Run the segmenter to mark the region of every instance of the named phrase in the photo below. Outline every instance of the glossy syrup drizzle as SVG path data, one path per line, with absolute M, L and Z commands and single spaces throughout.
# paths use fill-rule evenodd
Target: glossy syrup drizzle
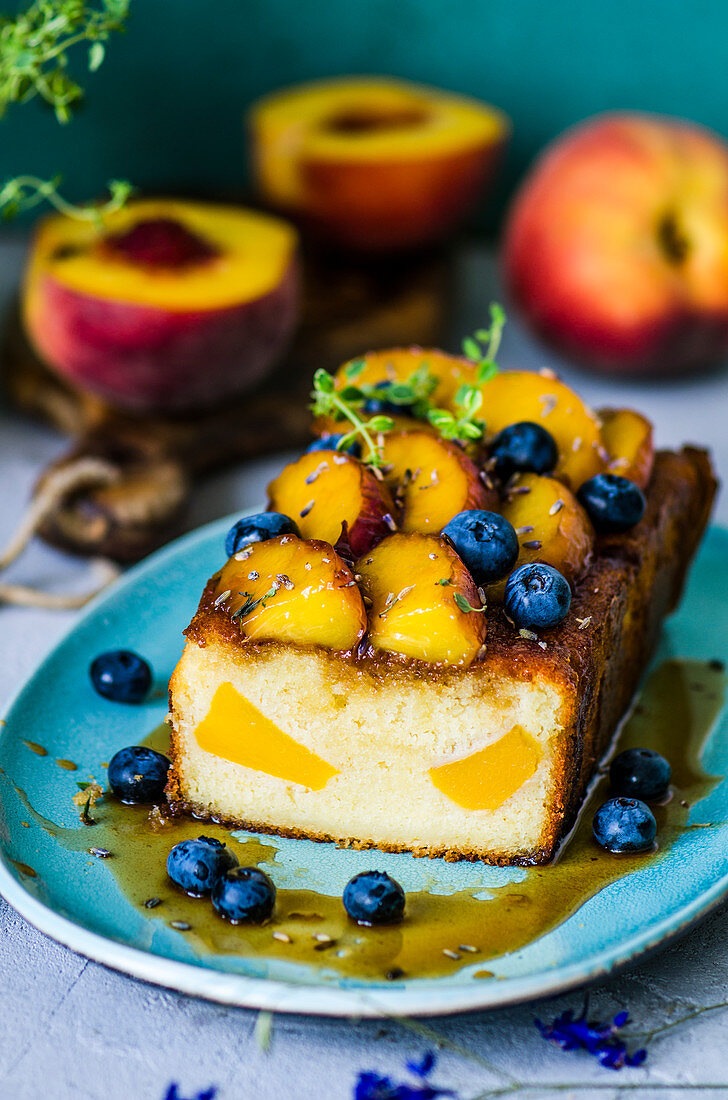
M 721 780 L 702 771 L 700 753 L 725 699 L 726 675 L 718 665 L 670 660 L 653 672 L 620 735 L 619 748 L 642 747 L 658 749 L 671 763 L 673 775 L 671 798 L 653 809 L 658 822 L 658 844 L 652 853 L 620 857 L 602 851 L 591 838 L 591 820 L 595 807 L 609 795 L 608 780 L 603 775 L 593 789 L 578 824 L 556 861 L 546 866 L 514 870 L 514 881 L 500 887 L 470 888 L 447 896 L 424 891 L 408 892 L 405 920 L 398 926 L 380 929 L 359 928 L 347 919 L 339 895 L 333 897 L 304 888 L 279 890 L 273 919 L 264 926 L 231 926 L 215 914 L 209 900 L 191 899 L 175 888 L 166 876 L 165 863 L 169 848 L 184 838 L 202 835 L 216 836 L 228 843 L 243 865 L 263 863 L 275 881 L 276 840 L 234 839 L 224 827 L 187 818 L 168 822 L 143 807 L 123 806 L 108 795 L 93 809 L 94 826 L 65 829 L 39 818 L 24 799 L 28 811 L 67 848 L 108 852 L 104 862 L 128 900 L 151 919 L 178 928 L 198 953 L 281 959 L 332 970 L 347 976 L 373 979 L 439 976 L 522 948 L 561 923 L 606 885 L 663 858 L 677 836 L 686 829 L 710 827 L 688 824 L 689 809 Z M 167 741 L 167 727 L 161 726 L 145 742 L 164 751 Z M 491 970 L 483 965 L 473 972 L 473 978 L 495 978 Z M 371 852 L 371 866 L 377 866 L 376 851 Z

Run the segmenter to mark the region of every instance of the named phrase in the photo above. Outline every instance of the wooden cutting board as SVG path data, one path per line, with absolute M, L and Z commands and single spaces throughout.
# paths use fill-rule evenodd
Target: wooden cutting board
M 416 259 L 382 261 L 365 267 L 311 256 L 304 263 L 304 296 L 302 322 L 290 354 L 264 384 L 225 406 L 188 416 L 132 415 L 68 384 L 37 358 L 25 339 L 16 309 L 8 322 L 0 351 L 3 383 L 12 404 L 22 412 L 45 419 L 72 438 L 69 450 L 41 476 L 35 491 L 60 471 L 86 470 L 89 478 L 53 508 L 38 532 L 49 543 L 83 555 L 107 557 L 120 562 L 135 562 L 178 532 L 196 478 L 213 469 L 275 451 L 304 445 L 310 438 L 310 414 L 307 408 L 312 375 L 317 366 L 332 370 L 348 358 L 376 348 L 414 343 L 425 345 L 439 344 L 446 324 L 451 280 L 450 256 L 440 253 Z M 99 460 L 81 465 L 83 459 Z

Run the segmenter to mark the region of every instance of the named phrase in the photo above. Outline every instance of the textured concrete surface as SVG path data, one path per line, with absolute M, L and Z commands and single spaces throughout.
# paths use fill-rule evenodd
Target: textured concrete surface
M 677 944 L 592 990 L 590 1016 L 605 1020 L 624 1007 L 631 1012 L 631 1045 L 648 1044 L 647 1067 L 614 1074 L 580 1053 L 564 1053 L 541 1039 L 533 1025 L 534 1013 L 550 1018 L 567 1007 L 581 1008 L 580 992 L 544 1004 L 421 1023 L 336 1021 L 299 1017 L 275 1017 L 268 1051 L 262 1050 L 255 1034 L 257 1013 L 209 1004 L 140 983 L 78 957 L 39 934 L 0 899 L 0 1100 L 162 1100 L 169 1082 L 176 1080 L 185 1099 L 214 1084 L 221 1100 L 343 1100 L 352 1096 L 357 1071 L 368 1068 L 404 1080 L 404 1062 L 434 1043 L 430 1031 L 444 1044 L 434 1080 L 466 1100 L 489 1096 L 563 1097 L 728 1097 L 728 909 L 722 908 Z M 703 439 L 713 445 L 720 469 L 728 470 L 728 376 L 724 373 L 712 378 L 660 387 L 610 385 L 606 380 L 579 378 L 579 389 L 596 404 L 627 402 L 643 407 L 654 416 L 661 444 Z M 65 444 L 48 429 L 19 420 L 0 408 L 0 546 L 19 518 L 37 473 Z M 72 614 L 0 608 L 0 708 L 72 621 Z M 275 461 L 252 464 L 209 480 L 197 497 L 191 525 L 258 502 Z M 86 585 L 82 564 L 35 543 L 7 578 L 64 590 Z M 493 265 L 487 257 L 473 256 L 466 265 L 460 331 L 471 331 L 482 319 L 493 288 Z M 506 366 L 543 364 L 547 360 L 514 325 L 505 341 L 501 362 Z M 6 244 L 0 251 L 0 294 L 14 285 L 21 248 Z M 728 524 L 728 508 L 723 500 L 718 507 L 718 521 Z

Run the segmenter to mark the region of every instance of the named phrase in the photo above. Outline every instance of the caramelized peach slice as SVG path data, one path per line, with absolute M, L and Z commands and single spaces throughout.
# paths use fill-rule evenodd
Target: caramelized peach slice
M 608 467 L 609 472 L 625 477 L 634 482 L 642 489 L 646 487 L 650 479 L 654 457 L 653 428 L 652 423 L 639 413 L 630 409 L 603 409 L 598 412 L 602 420 L 602 440 L 609 456 Z
M 214 592 L 215 604 L 233 617 L 246 637 L 253 640 L 272 640 L 301 645 L 312 644 L 340 651 L 351 650 L 363 636 L 366 625 L 366 614 L 362 598 L 351 571 L 329 544 L 301 539 L 291 535 L 284 536 L 252 544 L 231 557 L 220 572 Z
M 559 570 L 572 583 L 578 578 L 589 562 L 593 550 L 594 532 L 586 512 L 571 491 L 555 478 L 528 473 L 520 475 L 500 510 L 513 526 L 519 536 L 520 550 L 516 567 L 534 561 L 546 562 Z M 488 588 L 488 599 L 501 599 L 506 580 Z
M 365 598 L 370 602 L 368 636 L 374 648 L 433 664 L 467 666 L 475 659 L 485 639 L 486 624 L 478 591 L 468 571 L 450 545 L 436 536 L 412 533 L 391 535 L 356 563 L 355 571 L 360 577 Z
M 531 421 L 542 424 L 554 438 L 559 452 L 559 459 L 554 475 L 575 490 L 586 480 L 604 469 L 604 455 L 599 419 L 572 390 L 552 375 L 522 371 L 500 372 L 482 386 L 483 400 L 481 414 L 486 423 L 488 436 L 492 437 L 504 428 L 516 422 Z
M 395 506 L 386 485 L 376 477 L 368 467 L 350 455 L 334 451 L 316 451 L 305 454 L 286 467 L 268 487 L 270 509 L 292 516 L 303 537 L 321 539 L 333 545 L 337 543 L 346 524 L 347 539 L 354 556 L 360 556 L 394 529 Z
M 383 455 L 386 466 L 386 478 L 403 513 L 400 527 L 404 532 L 438 533 L 457 512 L 469 509 L 494 509 L 496 502 L 495 490 L 486 487 L 476 466 L 458 444 L 443 440 L 425 431 L 388 433 L 384 438 Z

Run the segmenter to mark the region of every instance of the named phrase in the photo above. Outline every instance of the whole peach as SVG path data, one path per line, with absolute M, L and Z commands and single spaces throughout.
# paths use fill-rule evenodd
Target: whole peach
M 676 374 L 712 365 L 728 352 L 728 146 L 720 137 L 693 123 L 667 117 L 627 112 L 590 118 L 549 145 L 526 178 L 515 199 L 507 221 L 504 250 L 505 277 L 513 299 L 531 326 L 548 342 L 591 368 L 615 373 Z

